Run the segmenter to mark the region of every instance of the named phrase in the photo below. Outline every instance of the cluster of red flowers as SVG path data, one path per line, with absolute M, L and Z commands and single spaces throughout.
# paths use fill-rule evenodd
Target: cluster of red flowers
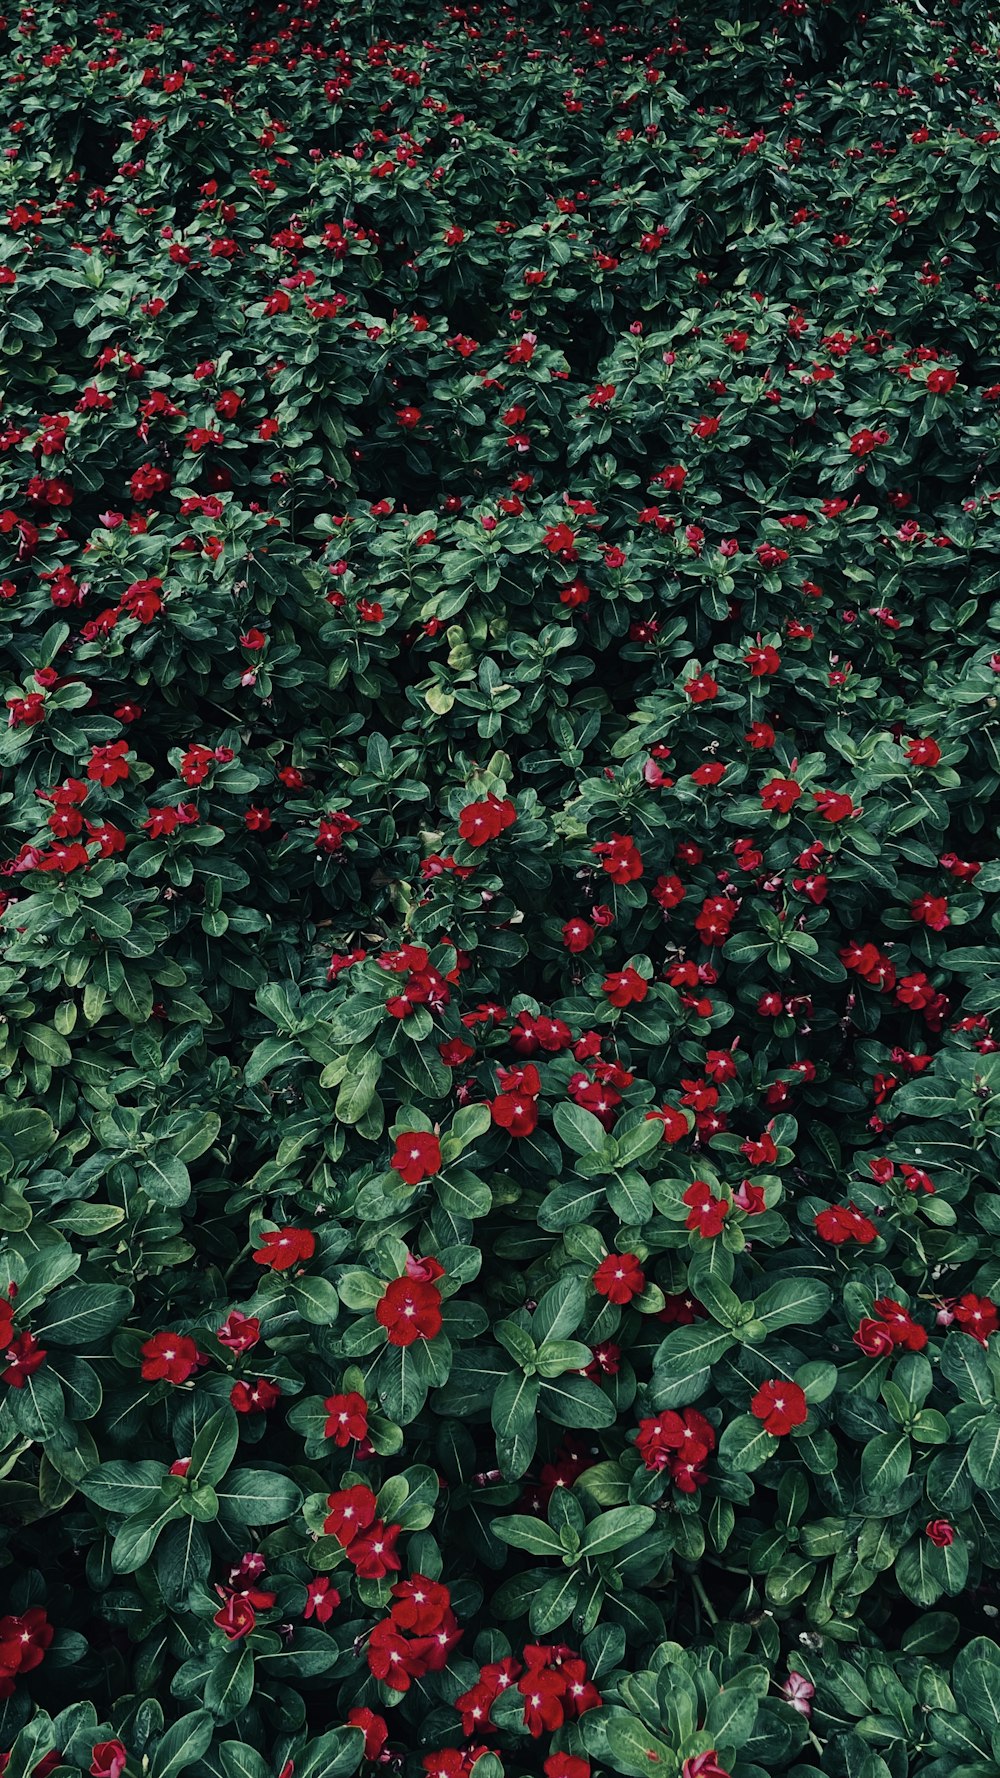
M 716 1433 L 710 1422 L 697 1409 L 687 1408 L 679 1412 L 668 1409 L 655 1417 L 640 1420 L 636 1444 L 647 1470 L 655 1471 L 666 1470 L 674 1483 L 684 1494 L 695 1494 L 708 1478 L 704 1465 L 716 1446 Z
M 327 1501 L 328 1514 L 324 1522 L 324 1533 L 337 1539 L 358 1575 L 366 1579 L 383 1579 L 388 1573 L 400 1571 L 401 1562 L 395 1545 L 401 1529 L 399 1524 L 385 1525 L 377 1516 L 377 1502 L 375 1494 L 366 1486 L 359 1484 L 330 1494 Z
M 516 819 L 515 805 L 507 799 L 500 799 L 491 793 L 485 801 L 467 805 L 461 812 L 458 825 L 459 837 L 469 845 L 479 847 L 496 838 L 513 825 Z
M 872 1317 L 863 1317 L 853 1336 L 854 1342 L 868 1357 L 883 1357 L 898 1349 L 911 1352 L 923 1351 L 928 1341 L 928 1331 L 913 1319 L 907 1308 L 894 1298 L 881 1297 L 874 1300 Z
M 462 1631 L 451 1608 L 451 1595 L 447 1586 L 419 1574 L 413 1574 L 391 1587 L 393 1602 L 389 1616 L 376 1624 L 367 1639 L 367 1660 L 371 1673 L 396 1691 L 406 1692 L 415 1680 L 430 1672 L 441 1671 L 446 1665 L 451 1651 L 459 1642 Z M 348 1558 L 354 1560 L 348 1545 Z
M 490 1711 L 500 1694 L 515 1685 L 522 1698 L 524 1724 L 534 1738 L 555 1730 L 601 1704 L 601 1696 L 588 1676 L 585 1661 L 564 1645 L 527 1645 L 520 1660 L 512 1657 L 482 1666 L 476 1684 L 456 1699 L 455 1707 L 461 1715 L 464 1734 L 487 1735 L 493 1728 Z
M 257 1553 L 247 1553 L 231 1567 L 225 1584 L 216 1585 L 215 1591 L 224 1602 L 214 1616 L 213 1621 L 223 1632 L 230 1642 L 240 1642 L 255 1629 L 257 1612 L 271 1609 L 276 1604 L 277 1594 L 258 1585 L 265 1572 L 265 1558 Z

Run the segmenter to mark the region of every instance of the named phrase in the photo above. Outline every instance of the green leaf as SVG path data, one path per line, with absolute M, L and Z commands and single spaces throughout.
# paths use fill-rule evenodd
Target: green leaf
M 561 1140 L 578 1156 L 599 1159 L 609 1158 L 614 1153 L 612 1142 L 598 1117 L 575 1103 L 562 1101 L 553 1108 L 553 1124 Z
M 743 1747 L 753 1734 L 759 1707 L 758 1696 L 748 1688 L 729 1684 L 709 1701 L 703 1728 L 715 1747 L 735 1751 Z
M 153 1201 L 168 1208 L 176 1208 L 186 1203 L 191 1196 L 191 1180 L 187 1169 L 166 1144 L 157 1144 L 137 1164 L 136 1170 L 138 1183 Z
M 973 1480 L 978 1486 L 987 1489 L 994 1489 L 1000 1486 L 1000 1420 L 994 1419 L 986 1424 L 979 1426 L 973 1436 L 968 1449 L 968 1467 Z
M 47 1301 L 41 1315 L 34 1321 L 33 1330 L 40 1342 L 79 1348 L 101 1343 L 125 1318 L 133 1304 L 133 1295 L 126 1287 L 112 1284 L 69 1284 L 56 1291 Z
M 55 1129 L 50 1118 L 43 1110 L 25 1106 L 7 1106 L 0 1110 L 0 1144 L 9 1151 L 13 1162 L 22 1164 L 44 1152 L 52 1145 L 55 1139 Z
M 767 1334 L 783 1327 L 810 1325 L 821 1320 L 829 1308 L 831 1297 L 830 1288 L 820 1281 L 812 1278 L 793 1278 L 776 1283 L 764 1291 L 754 1302 L 754 1319 L 763 1324 Z
M 577 1608 L 581 1590 L 582 1578 L 580 1572 L 570 1569 L 545 1579 L 534 1591 L 530 1602 L 528 1615 L 531 1634 L 544 1638 L 566 1621 Z
M 959 1708 L 991 1734 L 1000 1730 L 1000 1647 L 987 1637 L 975 1637 L 957 1653 L 952 1673 L 952 1685 Z
M 239 1443 L 239 1424 L 234 1410 L 228 1403 L 218 1409 L 199 1430 L 193 1441 L 187 1479 L 193 1485 L 215 1484 L 226 1474 Z
M 901 1430 L 872 1437 L 864 1448 L 861 1461 L 861 1484 L 865 1493 L 877 1497 L 886 1497 L 899 1487 L 910 1470 L 911 1450 L 909 1437 Z
M 168 1729 L 157 1744 L 150 1763 L 149 1778 L 182 1778 L 185 1772 L 203 1758 L 211 1742 L 214 1729 L 213 1718 L 207 1710 L 199 1710 L 181 1718 Z
M 129 1574 L 143 1566 L 153 1552 L 158 1538 L 167 1525 L 182 1515 L 182 1509 L 178 1501 L 158 1499 L 127 1519 L 115 1537 L 111 1553 L 111 1565 L 114 1572 Z
M 104 1510 L 111 1513 L 133 1515 L 143 1512 L 160 1499 L 163 1480 L 167 1473 L 167 1464 L 152 1460 L 129 1462 L 115 1459 L 102 1464 L 79 1482 L 79 1491 Z
M 334 1286 L 324 1277 L 306 1277 L 290 1279 L 288 1288 L 298 1311 L 304 1321 L 315 1326 L 329 1326 L 339 1317 L 340 1299 Z
M 661 1768 L 666 1774 L 677 1767 L 670 1747 L 636 1718 L 617 1708 L 586 1715 L 594 1719 L 586 1724 L 584 1736 L 588 1746 L 592 1745 L 590 1738 L 600 1730 L 605 1738 L 608 1759 L 614 1770 L 628 1778 L 648 1778 L 650 1771 Z
M 578 1372 L 587 1368 L 592 1361 L 591 1348 L 581 1341 L 573 1340 L 566 1341 L 548 1340 L 538 1352 L 535 1359 L 538 1375 L 543 1378 L 553 1378 L 569 1372 Z
M 538 1397 L 538 1410 L 548 1418 L 562 1425 L 576 1429 L 598 1430 L 614 1424 L 617 1414 L 613 1401 L 591 1379 L 567 1373 L 555 1379 L 543 1380 Z
M 249 1088 L 256 1087 L 267 1078 L 280 1070 L 305 1061 L 305 1054 L 297 1039 L 290 1037 L 272 1037 L 265 1039 L 257 1045 L 244 1067 L 244 1083 Z
M 337 1727 L 307 1742 L 304 1751 L 296 1756 L 295 1778 L 348 1778 L 361 1763 L 364 1747 L 364 1730 L 355 1726 Z
M 536 1555 L 553 1557 L 561 1559 L 565 1552 L 559 1537 L 551 1527 L 542 1521 L 531 1517 L 515 1515 L 505 1519 L 494 1519 L 492 1527 L 494 1535 L 507 1544 Z
M 541 1295 L 532 1314 L 531 1332 L 537 1347 L 549 1341 L 566 1340 L 576 1332 L 585 1313 L 587 1300 L 586 1286 L 581 1278 L 566 1273 Z
M 751 1472 L 757 1469 L 778 1450 L 780 1441 L 764 1429 L 762 1422 L 752 1415 L 741 1415 L 732 1420 L 723 1430 L 719 1442 L 719 1461 L 727 1468 L 741 1472 Z
M 540 1387 L 538 1379 L 527 1377 L 518 1371 L 505 1376 L 497 1387 L 492 1401 L 491 1416 L 496 1437 L 498 1460 L 504 1476 L 515 1480 L 524 1474 L 532 1460 L 537 1440 L 535 1415 Z
M 337 1290 L 339 1298 L 348 1309 L 357 1314 L 374 1309 L 385 1293 L 386 1284 L 369 1272 L 358 1270 L 348 1270 L 341 1274 L 337 1281 Z
M 409 1425 L 422 1410 L 427 1396 L 429 1381 L 421 1365 L 419 1345 L 407 1347 L 387 1345 L 379 1361 L 378 1374 L 379 1399 L 390 1420 L 402 1425 Z
M 656 1515 L 652 1508 L 639 1506 L 625 1506 L 602 1513 L 588 1524 L 583 1536 L 580 1551 L 581 1557 L 594 1558 L 624 1547 L 649 1531 L 655 1523 Z
M 246 1642 L 216 1653 L 202 1694 L 206 1707 L 219 1722 L 236 1721 L 250 1703 L 254 1685 L 254 1655 Z
M 488 1106 L 483 1104 L 471 1104 L 460 1108 L 456 1113 L 449 1128 L 448 1135 L 459 1144 L 459 1151 L 471 1145 L 490 1130 L 492 1123 L 492 1117 Z
M 675 1329 L 665 1338 L 655 1356 L 650 1393 L 653 1406 L 657 1411 L 685 1406 L 697 1400 L 708 1384 L 712 1366 L 720 1361 L 735 1343 L 730 1333 L 701 1322 Z
M 51 1027 L 37 1023 L 29 1023 L 22 1028 L 22 1037 L 28 1053 L 37 1060 L 53 1068 L 66 1066 L 72 1059 L 72 1051 L 68 1042 Z
M 372 1104 L 382 1069 L 382 1059 L 376 1050 L 370 1049 L 359 1066 L 347 1075 L 340 1088 L 334 1110 L 334 1115 L 339 1124 L 356 1125 Z
M 217 1489 L 221 1517 L 243 1526 L 264 1526 L 282 1523 L 298 1512 L 302 1499 L 301 1491 L 289 1478 L 277 1470 L 237 1468 L 227 1475 L 224 1486 Z

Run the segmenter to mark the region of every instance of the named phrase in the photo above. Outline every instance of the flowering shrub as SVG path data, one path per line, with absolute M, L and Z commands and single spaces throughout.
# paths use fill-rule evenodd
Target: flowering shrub
M 1000 683 L 997 18 L 986 7 L 780 3 L 749 22 L 729 0 L 669 17 L 631 0 L 540 9 L 293 4 L 84 12 L 46 0 L 3 19 L 0 532 L 4 664 L 0 1340 L 0 1747 L 6 1778 L 341 1778 L 382 1763 L 413 1777 L 986 1778 L 1000 1770 L 1000 1209 L 1000 912 Z

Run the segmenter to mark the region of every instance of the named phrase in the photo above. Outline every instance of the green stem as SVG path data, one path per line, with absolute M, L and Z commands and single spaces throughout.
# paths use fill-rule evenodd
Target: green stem
M 692 1589 L 710 1624 L 714 1626 L 718 1623 L 719 1619 L 700 1578 L 697 1574 L 692 1574 L 691 1579 Z

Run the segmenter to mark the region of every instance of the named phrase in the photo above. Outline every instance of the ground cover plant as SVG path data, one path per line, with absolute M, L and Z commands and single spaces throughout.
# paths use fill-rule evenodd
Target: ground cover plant
M 6 1778 L 342 1778 L 386 1764 L 407 1777 L 986 1778 L 1000 1773 L 1000 1047 L 1000 474 L 1000 25 L 987 5 L 852 5 L 572 6 L 148 5 L 98 12 L 43 0 L 1 21 L 0 612 L 3 654 L 0 1178 L 0 1750 Z

